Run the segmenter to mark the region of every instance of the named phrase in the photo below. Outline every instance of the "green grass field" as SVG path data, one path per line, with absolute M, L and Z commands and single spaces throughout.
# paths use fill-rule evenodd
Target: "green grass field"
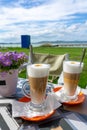
M 34 47 L 33 50 L 34 52 L 43 53 L 56 54 L 54 55 L 68 53 L 70 57 L 70 60 L 73 60 L 80 61 L 83 48 L 77 48 L 69 47 L 71 48 L 67 47 Z M 85 88 L 87 84 L 87 52 L 84 59 L 84 65 L 83 72 L 81 74 L 79 84 L 80 87 Z M 0 48 L 0 51 L 4 52 L 9 51 L 10 51 L 25 52 L 28 56 L 29 54 L 29 49 L 25 48 Z M 20 77 L 24 77 L 25 79 L 26 75 L 26 72 L 25 71 L 20 74 L 19 75 Z

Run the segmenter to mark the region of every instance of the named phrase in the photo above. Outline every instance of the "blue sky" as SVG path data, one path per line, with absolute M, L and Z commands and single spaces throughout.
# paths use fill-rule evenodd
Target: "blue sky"
M 87 40 L 87 0 L 0 0 L 0 43 L 3 42 L 7 42 L 7 43 L 11 42 L 15 43 L 16 42 L 20 42 L 21 40 L 20 35 L 31 35 L 31 42 L 48 41 L 64 40 L 67 41 L 79 40 L 83 41 Z

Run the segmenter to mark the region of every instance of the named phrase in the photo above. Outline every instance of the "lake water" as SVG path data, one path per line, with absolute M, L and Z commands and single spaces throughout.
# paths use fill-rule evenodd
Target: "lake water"
M 59 42 L 61 43 L 57 42 L 59 43 L 54 42 L 52 43 L 48 43 L 49 44 L 53 46 L 57 46 L 62 47 L 60 46 L 67 47 L 87 47 L 87 42 Z M 0 43 L 0 47 L 21 47 L 21 43 Z M 45 43 L 33 43 L 31 44 L 35 47 L 40 46 L 42 45 L 47 43 Z

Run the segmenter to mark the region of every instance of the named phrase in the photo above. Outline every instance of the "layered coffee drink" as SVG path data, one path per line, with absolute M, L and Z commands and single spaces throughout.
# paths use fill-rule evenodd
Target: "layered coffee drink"
M 30 89 L 31 102 L 34 104 L 40 105 L 41 104 L 44 102 L 46 94 L 46 89 L 47 81 L 49 73 L 50 66 L 47 64 L 31 64 L 33 65 L 28 65 L 27 68 L 28 77 L 29 81 Z
M 81 71 L 82 73 L 83 63 L 82 63 L 80 67 L 80 62 L 72 61 L 64 61 L 63 65 L 63 69 L 64 81 L 64 90 L 67 94 L 69 96 L 74 96 L 77 88 L 80 76 Z

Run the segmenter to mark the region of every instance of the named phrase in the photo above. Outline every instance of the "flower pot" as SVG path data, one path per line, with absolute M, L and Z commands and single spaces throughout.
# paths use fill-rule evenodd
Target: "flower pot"
M 15 70 L 11 70 L 8 72 L 0 72 L 0 95 L 3 96 L 10 96 L 16 93 L 16 90 L 18 78 L 18 70 L 17 69 Z

